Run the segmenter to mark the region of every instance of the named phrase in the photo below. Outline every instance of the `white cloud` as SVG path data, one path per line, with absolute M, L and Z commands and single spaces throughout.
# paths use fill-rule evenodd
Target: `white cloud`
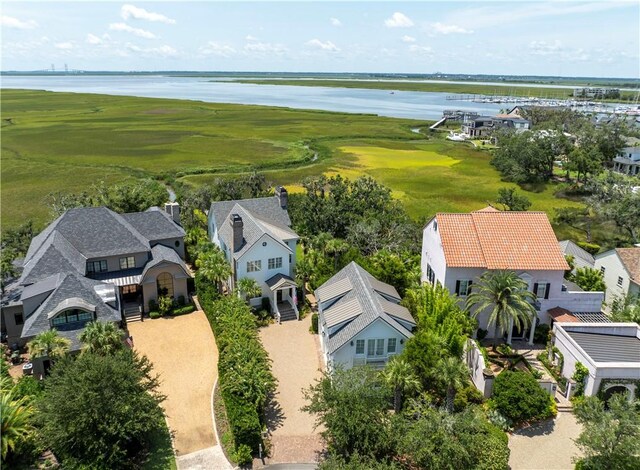
M 286 47 L 280 44 L 276 44 L 259 42 L 250 42 L 244 46 L 244 50 L 249 53 L 270 54 L 282 55 L 288 51 Z
M 305 45 L 316 48 L 326 51 L 335 52 L 339 52 L 340 50 L 335 44 L 330 41 L 323 42 L 320 40 L 315 38 L 306 42 Z
M 251 35 L 247 35 L 245 38 L 245 40 L 250 41 L 257 41 L 260 40 L 256 37 Z
M 474 31 L 466 29 L 454 24 L 445 24 L 438 22 L 430 24 L 435 33 L 447 35 L 450 34 L 470 34 Z
M 342 22 L 337 18 L 333 17 L 329 19 L 331 20 L 330 21 L 332 26 L 338 27 L 342 26 Z
M 427 56 L 433 56 L 433 49 L 429 46 L 422 46 L 414 44 L 413 44 L 409 46 L 409 51 L 410 51 L 417 54 Z
M 562 50 L 562 44 L 558 39 L 552 43 L 545 41 L 533 41 L 529 44 L 529 48 L 531 52 L 531 54 L 536 55 L 545 56 L 559 54 Z
M 33 29 L 37 27 L 38 23 L 33 20 L 29 20 L 23 21 L 19 19 L 10 16 L 2 15 L 0 21 L 2 27 L 18 29 Z
M 407 43 L 411 43 L 416 42 L 416 38 L 408 35 L 404 35 L 401 39 L 403 42 Z
M 54 47 L 61 50 L 70 50 L 74 48 L 75 47 L 73 43 L 69 42 L 62 42 L 54 44 Z
M 385 23 L 386 27 L 393 28 L 399 27 L 404 28 L 412 27 L 414 24 L 412 20 L 401 12 L 395 12 L 390 18 L 386 19 L 384 23 Z
M 121 31 L 130 33 L 143 38 L 152 39 L 156 38 L 156 35 L 149 31 L 138 28 L 135 28 L 125 23 L 113 23 L 109 25 L 109 29 L 115 31 Z
M 235 54 L 236 50 L 232 46 L 212 41 L 209 41 L 206 45 L 200 48 L 200 51 L 202 54 L 223 57 L 229 57 Z
M 161 22 L 167 24 L 175 24 L 176 21 L 164 15 L 158 13 L 150 12 L 142 8 L 139 8 L 129 4 L 126 4 L 121 7 L 121 15 L 124 20 L 128 20 L 129 18 L 145 20 L 153 22 Z
M 86 42 L 89 44 L 94 45 L 98 45 L 103 43 L 103 40 L 97 36 L 90 33 L 88 35 L 87 33 Z
M 142 55 L 152 57 L 173 57 L 177 56 L 177 50 L 169 45 L 164 45 L 157 47 L 152 47 L 146 48 L 142 47 L 129 43 L 124 46 L 130 51 Z

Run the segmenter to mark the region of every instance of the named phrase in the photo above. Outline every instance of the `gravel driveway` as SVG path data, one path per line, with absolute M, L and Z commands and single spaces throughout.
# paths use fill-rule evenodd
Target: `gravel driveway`
M 322 449 L 322 444 L 318 431 L 314 430 L 314 416 L 299 410 L 306 404 L 302 392 L 302 388 L 308 388 L 321 374 L 321 366 L 318 337 L 309 333 L 311 314 L 301 321 L 288 321 L 281 324 L 273 324 L 260 330 L 260 337 L 264 346 L 273 362 L 272 366 L 274 375 L 278 380 L 278 386 L 269 415 L 269 425 L 273 447 L 270 458 L 265 463 L 308 463 L 317 461 L 317 452 Z
M 573 440 L 579 436 L 582 429 L 571 412 L 560 412 L 555 419 L 544 422 L 516 432 L 509 437 L 509 447 L 511 451 L 509 463 L 512 470 L 538 470 L 543 469 L 547 470 L 556 469 L 569 470 L 575 468 L 571 458 L 582 455 Z
M 128 325 L 129 332 L 133 337 L 135 349 L 148 357 L 153 364 L 155 372 L 160 375 L 162 393 L 168 397 L 163 404 L 171 431 L 174 433 L 174 446 L 178 456 L 208 448 L 217 444 L 213 430 L 211 404 L 211 394 L 217 375 L 218 350 L 207 319 L 202 310 L 187 315 L 136 322 Z

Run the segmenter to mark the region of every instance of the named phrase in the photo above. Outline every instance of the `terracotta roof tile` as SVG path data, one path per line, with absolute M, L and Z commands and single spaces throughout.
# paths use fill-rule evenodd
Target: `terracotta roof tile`
M 552 318 L 557 322 L 564 322 L 562 323 L 571 322 L 579 322 L 581 321 L 570 312 L 570 311 L 560 307 L 556 307 L 548 310 L 547 311 Z
M 630 274 L 632 280 L 636 283 L 640 284 L 640 247 L 635 247 L 633 248 L 616 248 L 616 252 L 627 270 Z
M 534 270 L 565 270 L 569 269 L 545 212 L 533 212 L 491 211 L 487 209 L 466 214 L 438 213 L 436 218 L 448 267 L 482 267 L 488 269 Z

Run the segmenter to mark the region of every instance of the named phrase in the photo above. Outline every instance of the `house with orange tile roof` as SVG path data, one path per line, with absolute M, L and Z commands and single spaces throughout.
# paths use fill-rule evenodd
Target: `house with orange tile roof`
M 544 323 L 549 324 L 554 317 L 548 311 L 558 307 L 570 312 L 600 312 L 604 296 L 603 292 L 582 292 L 576 285 L 565 282 L 564 274 L 569 268 L 545 212 L 529 212 L 499 211 L 491 207 L 469 213 L 438 213 L 424 226 L 421 262 L 422 282 L 439 283 L 464 301 L 483 273 L 493 270 L 512 270 L 528 283 L 528 287 L 536 296 L 537 324 Z M 514 338 L 528 339 L 532 343 L 534 327 L 524 331 L 506 331 L 508 343 Z M 487 329 L 488 314 L 483 312 L 478 317 L 480 328 Z
M 629 296 L 640 296 L 640 247 L 635 247 L 627 248 L 618 248 L 596 255 L 594 267 L 602 272 L 607 289 L 606 292 L 605 301 L 609 304 L 617 298 Z

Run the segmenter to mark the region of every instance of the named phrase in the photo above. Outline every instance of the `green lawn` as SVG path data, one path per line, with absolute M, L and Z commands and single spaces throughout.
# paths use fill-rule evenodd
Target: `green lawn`
M 415 219 L 427 218 L 439 211 L 468 211 L 482 208 L 495 199 L 499 187 L 514 185 L 500 181 L 500 176 L 490 164 L 490 153 L 473 149 L 468 144 L 445 141 L 442 133 L 417 134 L 410 131 L 416 127 L 427 128 L 427 122 L 374 116 L 268 107 L 206 103 L 190 101 L 17 90 L 2 90 L 2 226 L 12 227 L 31 217 L 42 226 L 50 215 L 42 201 L 49 192 L 59 190 L 78 192 L 101 180 L 109 182 L 147 176 L 171 180 L 175 178 L 192 185 L 201 185 L 221 176 L 231 176 L 257 169 L 264 172 L 273 184 L 287 184 L 293 191 L 300 190 L 299 183 L 304 177 L 338 173 L 351 178 L 367 174 L 389 186 Z M 532 210 L 544 210 L 553 216 L 555 208 L 577 203 L 554 197 L 558 187 L 550 184 L 525 193 L 533 203 Z

